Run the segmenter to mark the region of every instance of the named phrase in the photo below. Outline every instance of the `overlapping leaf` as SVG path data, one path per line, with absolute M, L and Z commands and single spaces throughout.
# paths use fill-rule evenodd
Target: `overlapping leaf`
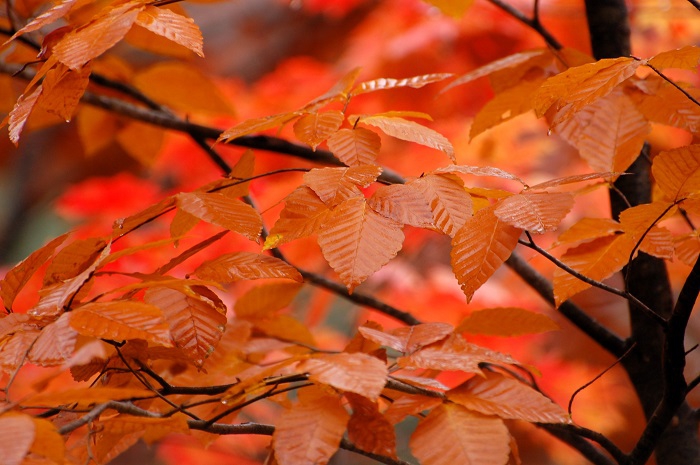
M 429 228 L 433 227 L 433 213 L 426 199 L 421 190 L 417 189 L 417 184 L 397 184 L 387 185 L 379 187 L 368 201 L 368 205 L 373 209 L 382 215 L 403 224 L 407 224 L 416 227 Z
M 360 196 L 359 187 L 366 187 L 378 177 L 382 170 L 378 165 L 360 165 L 346 168 L 326 168 L 314 169 L 304 174 L 304 181 L 321 199 L 325 203 L 330 206 L 335 206 L 343 201 L 351 198 Z
M 700 47 L 689 45 L 676 50 L 671 50 L 662 52 L 647 60 L 649 64 L 658 69 L 673 68 L 686 69 L 691 71 L 695 71 L 700 63 Z
M 299 364 L 298 369 L 303 372 L 309 373 L 309 379 L 315 382 L 326 384 L 340 390 L 358 394 L 376 402 L 387 380 L 387 368 L 384 362 L 367 354 L 359 353 L 341 353 L 339 354 L 321 354 L 308 359 Z
M 506 223 L 496 216 L 493 207 L 487 207 L 477 212 L 472 218 L 468 219 L 452 240 L 451 262 L 453 270 L 465 294 L 469 302 L 477 289 L 488 280 L 499 267 L 506 261 L 517 244 L 521 230 Z
M 376 79 L 360 83 L 350 94 L 351 97 L 361 94 L 380 90 L 384 90 L 405 87 L 420 88 L 426 85 L 444 80 L 454 75 L 447 73 L 434 73 L 401 79 L 383 78 Z
M 457 404 L 445 403 L 433 409 L 418 425 L 409 442 L 413 454 L 420 461 L 421 465 L 453 465 L 457 463 L 475 465 L 505 465 L 508 460 L 510 448 L 510 436 L 506 427 L 501 419 L 471 412 L 462 406 Z
M 348 436 L 349 440 L 355 445 L 364 451 L 389 457 L 396 458 L 396 434 L 393 425 L 379 412 L 377 403 L 373 402 L 362 396 L 346 392 L 345 396 L 349 401 L 353 411 L 347 426 Z
M 341 203 L 330 213 L 319 234 L 318 241 L 324 256 L 331 266 L 339 275 L 350 291 L 394 257 L 401 248 L 404 237 L 402 230 L 402 225 L 377 213 L 368 206 L 364 198 L 351 198 Z
M 227 142 L 231 140 L 242 136 L 261 132 L 278 127 L 300 116 L 301 112 L 289 112 L 285 113 L 269 116 L 246 120 L 228 129 L 221 134 L 217 140 L 217 142 L 223 141 Z
M 64 65 L 60 64 L 47 73 L 42 84 L 43 91 L 36 104 L 50 113 L 55 114 L 67 122 L 71 120 L 75 110 L 89 82 L 89 78 L 91 71 L 88 64 L 77 70 L 70 70 Z
M 359 332 L 366 338 L 371 340 L 381 345 L 389 347 L 404 353 L 411 353 L 423 347 L 446 338 L 452 333 L 453 329 L 451 325 L 444 323 L 427 323 L 406 327 L 402 327 L 387 331 L 383 331 L 368 327 L 362 327 L 358 328 Z
M 495 177 L 517 181 L 523 185 L 525 185 L 524 181 L 517 176 L 502 169 L 489 166 L 482 167 L 465 165 L 450 165 L 436 169 L 432 172 L 436 174 L 457 173 L 479 176 L 488 176 Z
M 50 24 L 63 17 L 68 13 L 77 2 L 77 0 L 63 0 L 59 2 L 55 2 L 52 7 L 32 20 L 14 34 L 5 43 L 15 39 L 21 35 L 38 30 L 45 26 Z
M 112 417 L 100 422 L 100 428 L 104 433 L 119 436 L 127 436 L 137 433 L 148 444 L 152 444 L 169 434 L 189 434 L 189 429 L 185 415 L 179 413 L 168 417 L 158 418 L 148 418 L 122 414 Z
M 45 326 L 29 352 L 28 357 L 31 362 L 41 366 L 50 366 L 62 364 L 68 361 L 73 355 L 78 333 L 69 324 L 70 314 L 63 314 L 55 321 Z
M 333 110 L 331 111 L 307 114 L 303 116 L 296 121 L 293 127 L 295 134 L 300 141 L 310 146 L 315 150 L 318 145 L 325 141 L 332 135 L 338 131 L 344 119 L 344 115 L 341 111 Z
M 195 52 L 199 56 L 203 57 L 203 40 L 201 32 L 193 20 L 166 8 L 160 8 L 148 5 L 138 15 L 136 19 L 136 24 L 145 28 L 156 34 L 164 37 Z
M 560 235 L 556 244 L 569 244 L 588 241 L 601 237 L 612 235 L 622 231 L 622 226 L 617 222 L 609 218 L 582 218 L 570 228 Z
M 32 111 L 43 90 L 42 87 L 38 87 L 30 94 L 21 96 L 11 111 L 8 118 L 8 127 L 9 137 L 12 143 L 17 145 L 21 134 Z
M 59 392 L 50 392 L 40 393 L 30 397 L 24 401 L 24 405 L 52 407 L 68 404 L 77 403 L 84 406 L 106 402 L 113 400 L 122 400 L 138 398 L 148 398 L 154 395 L 153 391 L 147 389 L 129 388 L 99 387 L 92 387 L 90 388 L 82 388 L 66 389 Z
M 471 126 L 469 135 L 472 139 L 483 132 L 489 129 L 527 112 L 533 109 L 532 102 L 532 96 L 539 88 L 544 80 L 544 78 L 532 78 L 534 79 L 525 80 L 517 86 L 503 91 L 497 94 L 483 106 L 475 116 Z
M 675 87 L 660 79 L 652 76 L 637 84 L 638 91 L 629 93 L 637 105 L 638 110 L 651 122 L 682 128 L 694 132 L 700 132 L 700 108 L 692 101 Z M 696 98 L 700 97 L 696 89 L 685 89 L 690 95 Z
M 475 310 L 456 327 L 455 332 L 465 332 L 475 334 L 509 337 L 558 330 L 559 326 L 550 318 L 543 314 L 515 307 L 500 307 Z
M 285 206 L 281 213 L 280 217 L 271 230 L 265 242 L 264 248 L 269 249 L 302 237 L 306 237 L 316 233 L 331 213 L 329 206 L 325 204 L 311 188 L 302 185 L 289 195 L 285 200 Z
M 282 309 L 290 305 L 301 289 L 301 285 L 295 283 L 282 282 L 278 283 L 272 283 L 254 287 L 244 294 L 236 301 L 234 309 L 237 317 L 246 319 L 270 316 Z
M 500 220 L 517 228 L 540 234 L 557 229 L 561 221 L 569 212 L 573 206 L 574 202 L 573 196 L 569 193 L 527 192 L 511 196 L 500 201 L 493 212 Z
M 242 279 L 285 278 L 301 282 L 303 279 L 297 269 L 277 258 L 267 255 L 244 252 L 234 252 L 219 256 L 202 264 L 195 270 L 195 274 L 203 279 L 224 283 L 228 283 Z
M 438 230 L 450 236 L 454 236 L 472 214 L 472 199 L 464 189 L 464 185 L 461 179 L 453 174 L 428 174 L 406 184 L 419 190 L 428 204 L 433 216 L 433 223 Z
M 689 145 L 662 152 L 655 158 L 652 167 L 652 173 L 657 184 L 667 197 L 673 200 L 677 200 L 700 191 L 700 145 Z
M 35 427 L 31 416 L 6 413 L 0 417 L 0 463 L 7 465 L 20 465 L 23 461 L 33 442 L 35 437 Z
M 373 164 L 381 148 L 381 140 L 378 134 L 365 128 L 359 127 L 351 129 L 342 129 L 336 132 L 328 138 L 327 143 L 330 150 L 338 159 L 347 165 L 352 166 Z
M 194 192 L 177 194 L 178 205 L 181 209 L 194 216 L 208 222 L 243 235 L 251 240 L 257 240 L 262 229 L 262 221 L 258 212 L 250 206 L 237 199 L 232 199 L 220 193 L 207 193 Z

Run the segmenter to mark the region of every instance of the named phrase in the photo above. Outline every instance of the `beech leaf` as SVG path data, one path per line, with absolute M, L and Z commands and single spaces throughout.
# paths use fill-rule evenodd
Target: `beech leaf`
M 377 403 L 373 402 L 362 396 L 350 393 L 345 393 L 345 396 L 348 400 L 352 408 L 352 415 L 347 425 L 348 439 L 361 450 L 375 454 L 396 458 L 396 433 L 393 426 L 381 412 L 379 412 Z
M 570 228 L 559 236 L 558 240 L 554 245 L 569 244 L 592 240 L 601 237 L 609 236 L 622 231 L 622 226 L 617 222 L 609 218 L 582 218 Z
M 302 282 L 303 278 L 296 268 L 277 258 L 268 255 L 245 252 L 235 252 L 221 255 L 211 260 L 206 261 L 195 270 L 195 274 L 202 279 L 214 281 L 221 283 L 228 283 L 243 279 L 284 278 Z
M 156 34 L 164 37 L 172 41 L 189 49 L 201 57 L 204 57 L 203 50 L 203 40 L 201 32 L 192 19 L 176 13 L 166 8 L 160 8 L 148 5 L 144 10 L 139 13 L 136 19 L 136 24 L 143 27 Z
M 224 141 L 228 142 L 233 139 L 247 135 L 260 132 L 278 127 L 300 116 L 301 112 L 290 112 L 286 113 L 263 117 L 246 120 L 226 130 L 218 137 L 217 142 Z
M 686 69 L 691 71 L 695 71 L 700 63 L 700 47 L 690 45 L 674 50 L 664 51 L 647 60 L 649 64 L 660 70 L 667 68 L 671 68 Z
M 262 229 L 262 220 L 258 212 L 250 206 L 237 199 L 232 199 L 220 193 L 207 193 L 193 192 L 191 193 L 182 193 L 177 195 L 178 206 L 189 214 L 208 222 L 241 234 L 251 240 L 257 241 Z
M 525 186 L 525 182 L 517 176 L 499 168 L 487 166 L 486 167 L 482 167 L 463 165 L 447 165 L 449 166 L 438 168 L 432 172 L 436 174 L 449 173 L 456 173 L 480 176 L 489 176 L 518 181 Z
M 71 315 L 67 313 L 62 315 L 55 321 L 45 326 L 31 348 L 28 357 L 31 362 L 41 366 L 53 366 L 65 363 L 73 356 L 78 334 L 69 324 Z
M 464 332 L 475 334 L 510 337 L 558 330 L 559 326 L 549 317 L 543 314 L 516 307 L 500 307 L 483 309 L 474 311 L 459 324 L 454 331 L 458 333 Z
M 401 79 L 383 78 L 376 79 L 360 83 L 350 94 L 351 97 L 361 94 L 380 90 L 384 90 L 405 87 L 420 88 L 426 85 L 444 80 L 453 76 L 453 74 L 447 73 L 434 73 Z
M 420 189 L 418 189 L 416 184 L 393 184 L 379 187 L 367 202 L 370 207 L 380 214 L 397 222 L 417 227 L 428 228 L 433 227 L 433 214 L 427 200 Z
M 425 346 L 444 339 L 452 333 L 454 328 L 450 325 L 445 323 L 425 323 L 412 326 L 399 328 L 387 331 L 383 331 L 367 327 L 359 327 L 358 330 L 364 337 L 384 346 L 392 348 L 400 352 L 407 353 L 411 353 Z
M 316 233 L 331 213 L 329 206 L 324 203 L 312 189 L 302 185 L 285 198 L 285 206 L 281 213 L 280 217 L 272 228 L 265 242 L 264 249 L 270 249 L 299 238 L 306 237 Z
M 657 184 L 667 197 L 673 200 L 677 200 L 699 191 L 700 189 L 700 145 L 689 145 L 662 152 L 654 158 L 652 166 L 652 173 Z
M 517 228 L 540 234 L 557 229 L 560 223 L 573 207 L 574 201 L 572 194 L 566 193 L 528 192 L 511 196 L 500 201 L 493 212 L 499 219 Z
M 437 229 L 445 234 L 453 237 L 472 214 L 472 198 L 465 190 L 462 180 L 454 174 L 428 174 L 406 184 L 410 186 L 416 188 L 422 193 L 432 212 L 433 218 L 433 223 Z
M 35 426 L 32 418 L 28 415 L 22 415 L 10 413 L 5 413 L 0 418 L 0 462 L 4 465 L 20 465 L 23 461 L 33 442 L 35 437 Z
M 394 257 L 401 248 L 404 237 L 401 224 L 380 215 L 369 207 L 364 198 L 352 198 L 343 202 L 332 211 L 324 223 L 318 237 L 318 241 L 324 256 L 333 269 L 337 272 L 350 291 Z
M 301 289 L 301 285 L 296 283 L 282 282 L 276 283 L 266 284 L 254 287 L 237 299 L 234 309 L 237 317 L 245 319 L 272 316 L 277 312 L 290 305 Z
M 315 382 L 326 384 L 342 391 L 353 392 L 376 402 L 383 389 L 388 375 L 386 364 L 377 358 L 359 352 L 357 353 L 323 354 L 312 357 L 300 363 L 297 369 L 303 372 L 309 373 L 309 379 Z
M 121 436 L 127 436 L 135 433 L 139 433 L 140 438 L 149 445 L 172 433 L 189 434 L 189 428 L 187 424 L 187 418 L 184 414 L 178 413 L 172 416 L 161 418 L 156 418 L 138 417 L 130 415 L 121 414 L 104 420 L 100 422 L 101 430 L 106 434 Z
M 23 27 L 13 34 L 11 38 L 4 42 L 2 45 L 4 45 L 18 37 L 24 34 L 35 31 L 45 26 L 50 24 L 63 17 L 71 10 L 78 0 L 62 0 L 59 2 L 55 2 L 53 6 L 49 9 L 32 20 Z
M 33 109 L 43 90 L 41 85 L 28 95 L 23 94 L 17 101 L 10 113 L 8 117 L 8 126 L 9 138 L 14 145 L 18 144 L 20 136 Z
M 379 135 L 373 131 L 361 127 L 357 127 L 352 129 L 342 129 L 337 131 L 328 138 L 327 143 L 330 150 L 338 159 L 347 165 L 352 166 L 373 164 L 381 148 L 381 139 Z
M 366 187 L 375 180 L 381 174 L 382 168 L 376 165 L 361 165 L 345 168 L 320 168 L 314 169 L 304 174 L 303 178 L 305 183 L 329 206 L 335 206 L 347 199 L 360 196 L 359 187 Z
M 312 147 L 313 150 L 332 135 L 338 131 L 344 119 L 344 114 L 336 110 L 324 112 L 307 114 L 303 116 L 296 121 L 293 127 L 294 133 L 300 141 Z
M 88 388 L 82 388 L 66 389 L 59 392 L 48 392 L 40 393 L 30 397 L 23 402 L 24 405 L 31 406 L 57 407 L 63 405 L 77 403 L 83 406 L 105 402 L 141 398 L 149 398 L 154 396 L 153 391 L 147 389 L 129 388 L 103 387 L 92 387 Z
M 89 78 L 91 71 L 90 66 L 86 65 L 78 70 L 70 70 L 64 65 L 60 64 L 47 73 L 42 84 L 43 91 L 37 102 L 37 106 L 42 108 L 50 113 L 55 114 L 67 122 L 71 120 L 74 112 L 89 82 Z

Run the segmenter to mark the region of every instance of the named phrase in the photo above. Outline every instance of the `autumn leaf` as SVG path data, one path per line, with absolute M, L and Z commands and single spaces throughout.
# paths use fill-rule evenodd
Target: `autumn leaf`
M 41 366 L 52 366 L 61 364 L 66 362 L 72 357 L 76 343 L 78 334 L 69 324 L 70 320 L 70 314 L 63 314 L 55 321 L 45 326 L 31 348 L 28 357 L 31 362 Z
M 214 350 L 222 336 L 226 325 L 226 315 L 209 302 L 206 297 L 198 294 L 188 295 L 173 289 L 162 287 L 147 289 L 145 296 L 145 302 L 159 308 L 163 313 L 168 324 L 175 346 L 183 350 L 197 367 L 201 367 L 206 359 Z
M 298 119 L 293 126 L 294 132 L 297 138 L 302 142 L 312 147 L 313 150 L 332 135 L 337 132 L 344 120 L 344 114 L 339 111 L 327 111 L 327 112 L 307 114 Z
M 347 425 L 348 439 L 355 445 L 364 451 L 389 457 L 396 458 L 396 434 L 393 426 L 379 410 L 377 403 L 373 402 L 362 396 L 351 393 L 345 393 L 345 396 L 348 400 L 352 408 L 352 415 Z
M 394 400 L 384 412 L 384 416 L 390 423 L 395 424 L 399 423 L 405 419 L 408 415 L 418 416 L 423 412 L 434 408 L 443 403 L 439 398 L 420 395 L 406 394 L 399 394 L 394 396 Z
M 77 308 L 71 312 L 70 326 L 83 335 L 119 341 L 134 339 L 142 339 L 159 345 L 172 346 L 172 340 L 167 322 L 162 311 L 156 306 L 136 301 L 112 301 L 110 302 L 98 302 L 88 303 Z
M 303 178 L 306 185 L 312 189 L 321 199 L 325 203 L 330 206 L 334 206 L 350 198 L 357 197 L 361 195 L 359 187 L 366 187 L 376 179 L 382 171 L 381 167 L 374 165 L 360 165 L 346 168 L 317 168 L 305 173 Z
M 521 185 L 525 185 L 524 181 L 517 176 L 500 168 L 487 166 L 483 167 L 464 165 L 450 165 L 433 170 L 433 173 L 438 174 L 448 174 L 446 173 L 454 174 L 458 173 L 479 176 L 489 176 L 518 181 Z
M 471 412 L 461 405 L 445 403 L 435 408 L 425 418 L 421 420 L 411 437 L 409 444 L 412 452 L 422 465 L 452 465 L 458 463 L 474 465 L 505 465 L 508 460 L 510 436 L 506 427 L 501 419 Z
M 350 94 L 351 97 L 361 94 L 377 91 L 405 87 L 420 88 L 426 85 L 444 80 L 453 76 L 451 73 L 434 73 L 401 79 L 383 78 L 376 79 L 360 83 Z
M 521 194 L 514 195 L 500 201 L 493 212 L 499 219 L 517 228 L 540 234 L 557 229 L 560 223 L 573 207 L 574 201 L 573 197 L 570 193 L 531 192 L 527 191 Z
M 700 47 L 690 45 L 674 50 L 664 51 L 647 60 L 649 64 L 660 70 L 667 68 L 673 68 L 686 69 L 691 71 L 695 71 L 700 63 Z
M 298 370 L 309 373 L 309 379 L 315 382 L 329 385 L 339 390 L 358 394 L 371 400 L 376 401 L 383 389 L 387 378 L 387 368 L 385 363 L 378 359 L 369 355 L 357 352 L 352 354 L 343 353 L 335 354 L 321 354 L 308 359 L 299 364 Z
M 295 283 L 282 282 L 278 283 L 272 283 L 254 287 L 241 296 L 236 302 L 234 308 L 237 317 L 246 319 L 270 316 L 282 309 L 290 305 L 301 289 L 301 285 Z
M 119 436 L 127 436 L 134 433 L 143 433 L 139 436 L 148 444 L 152 444 L 166 436 L 173 433 L 185 434 L 190 433 L 185 414 L 178 413 L 172 416 L 161 418 L 147 418 L 121 414 L 111 418 L 106 419 L 100 422 L 101 431 L 107 434 Z
M 244 252 L 235 252 L 222 255 L 205 262 L 195 270 L 195 274 L 203 279 L 224 283 L 229 283 L 237 280 L 246 279 L 279 278 L 288 278 L 302 283 L 303 279 L 297 269 L 277 258 L 267 255 Z
M 326 92 L 305 105 L 304 110 L 312 111 L 323 105 L 336 101 L 347 101 L 349 94 L 357 79 L 361 71 L 361 68 L 357 67 L 347 73 L 330 89 Z
M 272 445 L 280 465 L 325 465 L 337 450 L 349 420 L 349 416 L 336 397 L 324 396 L 309 402 L 284 411 L 278 421 L 273 436 Z
M 166 8 L 161 8 L 148 5 L 141 11 L 140 11 L 136 19 L 136 24 L 189 49 L 201 57 L 204 57 L 202 35 L 198 27 L 191 18 L 186 17 L 176 13 Z
M 51 262 L 47 268 L 43 281 L 44 286 L 63 282 L 78 275 L 92 265 L 103 252 L 107 244 L 103 238 L 88 238 L 74 241 L 62 248 Z
M 52 23 L 68 14 L 77 2 L 77 0 L 62 0 L 59 2 L 55 2 L 53 6 L 49 9 L 32 20 L 16 32 L 6 41 L 1 45 L 4 45 L 22 35 L 27 33 L 32 32 Z
M 0 416 L 0 463 L 7 465 L 21 465 L 33 442 L 35 437 L 35 427 L 31 417 L 29 415 L 6 413 Z
M 113 400 L 124 400 L 138 398 L 149 398 L 155 395 L 153 391 L 146 389 L 103 387 L 92 387 L 90 388 L 84 388 L 66 389 L 59 392 L 50 392 L 40 393 L 30 397 L 23 402 L 24 405 L 33 406 L 55 407 L 62 405 L 77 403 L 84 406 L 106 402 Z
M 651 76 L 635 85 L 638 91 L 630 91 L 630 96 L 634 101 L 639 111 L 651 122 L 687 129 L 692 132 L 698 132 L 700 128 L 700 107 L 677 89 L 662 79 Z M 690 88 L 685 91 L 696 98 L 700 97 L 695 89 Z
M 700 191 L 700 145 L 690 145 L 662 152 L 654 159 L 652 166 L 652 173 L 657 184 L 667 197 L 674 201 Z
M 177 194 L 177 201 L 179 208 L 200 219 L 241 234 L 251 240 L 256 241 L 262 229 L 262 221 L 258 212 L 250 206 L 239 200 L 230 198 L 220 193 L 206 193 L 193 192 Z
M 555 245 L 570 244 L 588 241 L 622 232 L 622 226 L 616 221 L 609 218 L 583 218 L 560 235 Z
M 36 456 L 43 457 L 56 463 L 60 463 L 64 459 L 66 451 L 66 446 L 63 436 L 59 434 L 56 426 L 48 420 L 33 417 L 35 436 L 33 443 L 30 449 L 30 453 Z
M 373 164 L 380 150 L 381 144 L 381 140 L 378 134 L 373 131 L 361 127 L 357 127 L 352 129 L 341 129 L 337 131 L 328 138 L 327 143 L 330 151 L 341 161 L 347 165 L 352 166 Z
M 405 224 L 417 227 L 428 228 L 433 228 L 433 213 L 422 191 L 416 188 L 417 184 L 393 184 L 379 187 L 367 202 L 370 207 L 382 215 L 399 223 Z
M 438 230 L 449 236 L 454 236 L 472 214 L 472 199 L 464 189 L 463 180 L 452 174 L 428 174 L 406 184 L 409 186 L 418 189 L 422 194 L 432 212 L 433 218 L 433 223 Z
M 280 217 L 270 231 L 264 246 L 265 250 L 277 247 L 282 244 L 317 233 L 332 211 L 317 195 L 313 190 L 305 186 L 300 186 L 285 199 L 285 206 L 281 213 Z
M 495 415 L 504 419 L 514 419 L 537 423 L 570 423 L 571 421 L 566 411 L 539 392 L 524 383 L 497 373 L 485 372 L 483 376 L 476 376 L 454 389 L 447 392 L 448 399 L 471 410 L 486 415 Z
M 506 223 L 496 216 L 493 206 L 478 211 L 474 216 L 468 219 L 452 240 L 451 264 L 454 272 L 469 302 L 478 288 L 487 281 L 500 266 L 506 261 L 517 244 L 521 230 Z
M 404 237 L 401 224 L 380 215 L 369 207 L 364 198 L 352 198 L 343 202 L 332 211 L 324 223 L 318 237 L 318 242 L 325 258 L 340 277 L 350 291 L 394 257 L 401 248 Z
M 226 130 L 218 137 L 217 142 L 223 141 L 227 142 L 234 139 L 242 136 L 261 132 L 278 127 L 300 116 L 301 112 L 289 112 L 286 113 L 246 120 Z
M 88 85 L 91 72 L 90 66 L 86 65 L 78 70 L 70 70 L 64 65 L 60 64 L 48 72 L 42 84 L 43 90 L 36 104 L 37 106 L 51 113 L 55 114 L 67 122 L 71 120 L 80 100 Z
M 475 310 L 460 323 L 455 330 L 456 333 L 466 332 L 472 334 L 491 335 L 508 337 L 559 330 L 559 326 L 550 318 L 543 314 L 515 307 L 500 307 Z
M 380 330 L 368 327 L 361 327 L 357 329 L 363 336 L 381 345 L 389 347 L 404 353 L 411 353 L 425 346 L 444 339 L 453 332 L 453 327 L 445 323 L 425 323 L 412 326 L 393 329 L 385 332 Z
M 41 85 L 28 95 L 22 95 L 18 100 L 8 117 L 8 127 L 9 137 L 12 143 L 16 145 L 18 144 L 20 136 L 33 109 L 43 90 Z

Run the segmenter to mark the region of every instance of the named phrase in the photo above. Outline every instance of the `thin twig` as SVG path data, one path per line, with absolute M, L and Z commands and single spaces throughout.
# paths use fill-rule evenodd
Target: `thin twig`
M 686 96 L 690 100 L 696 105 L 700 106 L 700 102 L 696 99 L 689 93 L 651 64 L 648 62 L 646 62 L 645 65 L 650 68 L 658 75 Z M 631 58 L 640 59 L 635 57 Z
M 555 50 L 561 50 L 563 47 L 559 41 L 541 25 L 536 8 L 536 19 L 531 19 L 511 5 L 501 0 L 488 0 L 493 4 L 506 12 L 516 19 L 532 29 L 539 34 L 550 47 Z

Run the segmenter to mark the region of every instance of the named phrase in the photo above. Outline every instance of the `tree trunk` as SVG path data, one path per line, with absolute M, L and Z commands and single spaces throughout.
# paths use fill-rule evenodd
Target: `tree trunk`
M 664 384 L 665 339 L 667 334 L 659 324 L 634 305 L 630 305 L 629 312 L 631 334 L 627 346 L 634 344 L 634 348 L 622 362 L 637 393 L 647 419 L 651 418 L 663 396 L 666 389 L 672 388 Z M 630 56 L 630 32 L 627 9 L 623 0 L 585 0 L 593 56 L 597 59 Z M 663 260 L 641 253 L 622 273 L 628 273 L 627 290 L 650 308 L 665 318 L 669 317 L 673 309 L 673 299 L 666 268 Z M 684 402 L 671 423 L 659 440 L 655 450 L 657 461 L 660 465 L 700 465 L 700 443 L 697 432 L 697 421 L 690 406 Z M 613 218 L 617 219 L 621 211 L 627 208 L 626 199 L 632 206 L 651 202 L 651 192 L 649 148 L 646 144 L 639 157 L 627 171 L 633 174 L 620 177 L 615 184 L 617 191 L 610 190 L 611 211 Z

